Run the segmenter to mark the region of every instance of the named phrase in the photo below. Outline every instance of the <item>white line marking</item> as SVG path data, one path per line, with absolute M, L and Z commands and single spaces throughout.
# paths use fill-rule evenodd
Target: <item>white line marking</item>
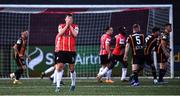
M 5 87 L 6 86 L 0 87 L 0 89 L 4 89 L 11 88 L 19 89 L 22 88 L 20 89 L 25 88 L 25 89 L 34 88 L 44 87 L 48 88 L 46 87 L 52 88 L 50 87 L 54 88 L 53 87 L 55 88 L 55 86 L 24 86 L 18 85 L 20 86 L 7 87 L 9 86 Z M 96 85 L 98 86 L 77 86 L 77 88 L 82 88 L 80 87 L 85 88 L 121 88 L 122 90 L 123 87 L 127 87 L 129 88 L 130 87 L 135 88 L 129 85 L 129 86 L 128 85 L 124 86 L 110 86 L 112 85 L 108 86 L 100 86 Z M 136 88 L 156 88 L 160 87 L 173 88 L 178 87 L 180 86 L 174 85 L 151 85 L 153 86 L 144 85 L 140 86 L 142 85 L 135 87 Z M 69 88 L 69 86 L 60 86 L 62 87 Z

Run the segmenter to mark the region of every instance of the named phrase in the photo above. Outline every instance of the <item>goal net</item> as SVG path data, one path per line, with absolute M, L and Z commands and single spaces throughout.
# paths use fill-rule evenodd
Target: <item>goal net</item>
M 132 34 L 132 25 L 136 23 L 140 24 L 142 32 L 146 35 L 151 33 L 152 28 L 155 26 L 160 27 L 162 32 L 164 23 L 172 23 L 172 5 L 0 5 L 0 38 L 1 42 L 0 51 L 0 76 L 4 78 L 8 77 L 8 74 L 15 71 L 17 67 L 15 62 L 13 58 L 13 54 L 12 47 L 15 42 L 19 37 L 21 32 L 25 30 L 30 30 L 28 41 L 28 49 L 27 53 L 31 57 L 30 61 L 26 60 L 28 69 L 24 75 L 26 77 L 36 77 L 40 75 L 40 73 L 49 67 L 54 65 L 54 45 L 55 37 L 58 31 L 57 30 L 59 24 L 64 22 L 64 18 L 65 14 L 70 13 L 74 13 L 74 23 L 79 24 L 79 33 L 77 39 L 77 55 L 75 64 L 76 64 L 77 77 L 95 77 L 99 69 L 100 65 L 99 51 L 100 43 L 100 37 L 104 32 L 104 28 L 109 25 L 114 28 L 114 32 L 112 37 L 118 34 L 118 26 L 126 26 L 128 30 L 128 34 Z M 167 77 L 173 77 L 173 49 L 171 52 L 171 57 L 169 61 L 168 68 Z M 121 76 L 121 65 L 122 64 L 118 63 L 113 70 L 113 77 L 117 77 Z M 151 76 L 151 71 L 148 65 L 144 67 L 143 76 Z M 170 44 L 172 50 L 173 48 L 173 37 L 171 33 L 170 38 Z M 132 73 L 131 72 L 131 65 L 129 60 L 128 74 Z M 65 76 L 69 76 L 68 69 L 67 67 L 65 71 Z M 114 39 L 112 41 L 112 46 L 115 46 Z M 159 67 L 157 63 L 155 63 L 158 71 Z

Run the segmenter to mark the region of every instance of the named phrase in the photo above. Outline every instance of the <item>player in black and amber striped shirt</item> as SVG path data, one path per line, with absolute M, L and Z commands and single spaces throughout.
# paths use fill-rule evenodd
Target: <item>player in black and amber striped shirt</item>
M 157 47 L 158 37 L 160 30 L 160 28 L 156 27 L 155 26 L 152 30 L 152 34 L 148 35 L 145 39 L 146 43 L 145 53 L 146 59 L 146 64 L 150 66 L 152 70 L 152 74 L 154 78 L 154 82 L 152 83 L 157 84 L 157 78 L 156 71 L 153 60 L 153 56 L 152 58 L 153 54 L 152 53 L 155 48 Z
M 132 73 L 131 78 L 132 76 L 131 85 L 134 86 L 139 86 L 139 84 L 138 75 L 141 69 L 143 68 L 144 64 L 145 57 L 144 54 L 145 41 L 144 34 L 143 35 L 140 31 L 140 25 L 138 24 L 134 24 L 133 27 L 133 34 L 128 36 L 125 50 L 124 59 L 123 57 L 124 61 L 127 61 L 128 53 L 128 52 L 131 46 L 132 52 L 132 58 L 133 56 L 132 60 L 133 58 L 132 63 Z
M 164 31 L 161 35 L 160 41 L 159 43 L 156 52 L 157 50 L 157 63 L 158 63 L 160 64 L 159 77 L 158 83 L 161 84 L 167 83 L 168 82 L 164 82 L 163 77 L 164 77 L 166 73 L 167 67 L 168 58 L 170 57 L 170 53 L 169 42 L 169 36 L 170 32 L 172 32 L 171 24 L 168 23 L 164 25 Z

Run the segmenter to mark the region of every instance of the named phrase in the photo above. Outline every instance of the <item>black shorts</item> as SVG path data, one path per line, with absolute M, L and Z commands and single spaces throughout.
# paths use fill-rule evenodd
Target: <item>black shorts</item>
M 133 55 L 132 59 L 133 59 L 132 65 L 133 64 L 144 65 L 145 60 L 145 56 L 143 55 Z
M 74 64 L 76 59 L 76 52 L 60 51 L 57 53 L 56 62 L 59 63 L 65 63 Z
M 57 64 L 57 58 L 56 60 L 58 52 L 54 52 L 54 64 Z
M 124 60 L 123 59 L 124 55 L 114 55 L 114 53 L 110 59 L 113 64 L 117 64 L 118 61 L 124 64 Z
M 18 56 L 16 56 L 15 60 L 17 64 L 18 67 L 23 67 L 21 66 L 26 65 L 25 62 L 26 61 Z
M 109 60 L 108 55 L 100 55 L 101 66 L 102 65 L 110 63 L 110 58 Z
M 161 53 L 157 54 L 157 63 L 164 63 L 168 62 L 168 60 L 166 56 L 165 57 L 165 53 L 164 55 L 161 51 Z
M 153 64 L 154 63 L 152 55 L 145 55 L 146 59 L 146 64 L 149 65 Z

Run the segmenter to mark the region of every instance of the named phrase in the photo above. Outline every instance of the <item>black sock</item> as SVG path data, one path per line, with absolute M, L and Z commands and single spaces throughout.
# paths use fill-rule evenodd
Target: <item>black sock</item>
M 133 73 L 134 75 L 134 79 L 136 83 L 139 82 L 138 78 L 138 74 L 135 70 Z
M 166 70 L 164 69 L 160 69 L 159 74 L 159 80 L 157 81 L 162 82 L 163 80 L 164 75 L 165 77 Z
M 156 70 L 154 66 L 151 66 L 153 78 L 156 79 L 157 79 Z
M 17 80 L 19 80 L 21 76 L 23 73 L 23 69 L 17 69 L 15 73 L 16 79 Z
M 164 77 L 166 73 L 166 69 L 163 69 L 162 76 Z

